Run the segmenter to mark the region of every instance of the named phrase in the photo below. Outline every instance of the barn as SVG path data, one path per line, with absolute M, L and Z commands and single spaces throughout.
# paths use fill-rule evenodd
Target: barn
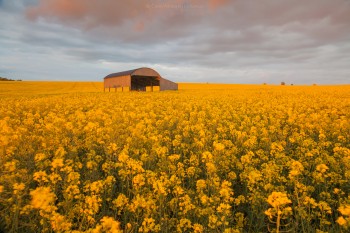
M 149 90 L 153 91 L 157 86 L 160 91 L 167 90 L 178 90 L 178 84 L 168 80 L 161 77 L 159 73 L 154 70 L 150 68 L 143 67 L 141 68 L 120 72 L 107 75 L 104 79 L 104 88 L 109 90 L 113 88 L 117 89 L 118 88 L 126 89 L 134 91 L 144 91 Z

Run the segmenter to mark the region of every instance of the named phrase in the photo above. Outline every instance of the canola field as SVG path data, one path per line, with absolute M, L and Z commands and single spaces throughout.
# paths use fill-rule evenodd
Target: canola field
M 102 83 L 0 82 L 0 232 L 131 232 L 319 232 L 350 232 L 350 86 L 293 86 L 247 85 L 181 84 L 179 91 L 150 92 L 103 92 Z

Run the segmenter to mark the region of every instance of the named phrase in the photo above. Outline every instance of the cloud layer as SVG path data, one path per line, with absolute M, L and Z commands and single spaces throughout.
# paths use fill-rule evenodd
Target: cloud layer
M 47 55 L 52 50 L 60 51 L 54 56 L 57 60 L 64 57 L 70 59 L 83 67 L 93 67 L 97 71 L 86 74 L 82 72 L 81 78 L 98 79 L 92 76 L 104 72 L 111 72 L 146 65 L 159 69 L 161 74 L 177 81 L 195 81 L 244 83 L 279 82 L 283 80 L 292 83 L 349 83 L 350 65 L 350 1 L 346 0 L 261 0 L 257 1 L 235 0 L 132 0 L 126 1 L 104 0 L 33 0 L 12 7 L 13 11 L 6 20 L 10 23 L 21 25 L 22 29 L 18 30 L 5 26 L 1 26 L 4 33 L 16 34 L 17 47 L 22 47 L 24 53 L 39 53 Z M 0 7 L 10 8 L 10 0 L 4 0 Z M 80 74 L 73 66 L 72 73 Z M 4 39 L 0 39 L 0 44 L 6 45 Z M 19 20 L 16 14 L 22 15 Z

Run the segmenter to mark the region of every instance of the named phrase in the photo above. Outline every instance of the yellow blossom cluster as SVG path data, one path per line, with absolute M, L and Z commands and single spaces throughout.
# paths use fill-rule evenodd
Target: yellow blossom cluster
M 337 220 L 336 222 L 343 227 L 343 228 L 348 229 L 350 228 L 350 204 L 344 204 L 346 205 L 341 205 L 338 209 L 338 210 L 341 214 L 341 215 Z
M 110 232 L 236 232 L 349 232 L 350 225 L 350 86 L 300 86 L 179 84 L 180 91 L 150 92 L 119 92 L 103 93 L 102 83 L 78 83 L 12 82 L 0 84 L 0 232 L 73 232 L 77 233 Z

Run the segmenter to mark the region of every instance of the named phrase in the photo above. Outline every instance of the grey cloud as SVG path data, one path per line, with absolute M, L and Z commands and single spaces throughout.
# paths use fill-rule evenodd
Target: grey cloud
M 10 61 L 34 77 L 36 65 L 31 65 L 27 57 L 33 56 L 32 61 L 46 63 L 47 70 L 42 70 L 40 76 L 50 75 L 50 70 L 55 70 L 57 78 L 64 79 L 70 75 L 77 77 L 100 80 L 100 75 L 120 69 L 127 69 L 145 65 L 155 67 L 163 74 L 176 81 L 236 82 L 241 83 L 281 82 L 281 78 L 290 83 L 328 83 L 349 83 L 350 68 L 348 68 L 350 47 L 350 1 L 342 0 L 315 0 L 303 1 L 271 0 L 249 1 L 238 0 L 232 1 L 212 2 L 206 1 L 212 8 L 207 5 L 194 9 L 148 9 L 146 0 L 137 5 L 137 1 L 123 2 L 123 12 L 118 8 L 119 16 L 113 19 L 113 7 L 98 5 L 96 10 L 90 5 L 85 5 L 79 0 L 67 10 L 64 5 L 46 5 L 45 1 L 15 1 L 5 0 L 2 5 L 17 11 L 9 11 L 5 19 L 3 13 L 0 18 L 5 24 L 0 25 L 0 47 L 7 47 L 0 52 L 0 56 L 8 56 Z M 1 58 L 2 70 L 8 72 L 11 63 Z M 32 20 L 25 20 L 25 8 L 29 14 Z M 58 4 L 59 0 L 52 1 Z
M 0 0 L 0 11 L 2 10 L 5 12 L 21 12 L 25 11 L 26 7 L 35 5 L 36 3 L 37 5 L 37 0 L 25 0 L 27 1 L 21 0 Z

